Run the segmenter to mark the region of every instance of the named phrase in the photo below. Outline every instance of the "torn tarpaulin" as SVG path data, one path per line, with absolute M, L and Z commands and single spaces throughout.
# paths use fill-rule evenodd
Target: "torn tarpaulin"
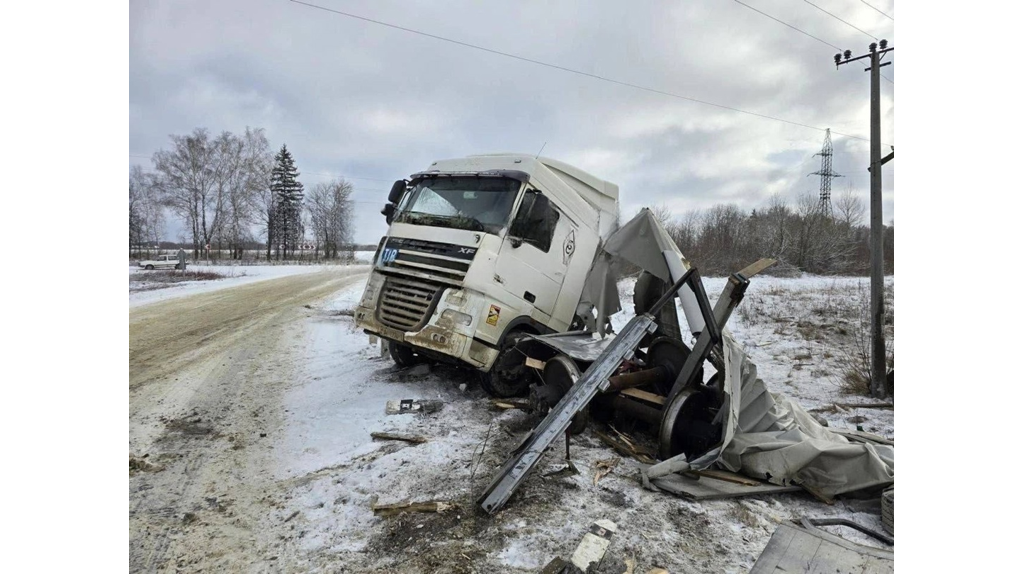
M 769 393 L 764 382 L 757 378 L 757 368 L 727 331 L 723 330 L 725 401 L 722 410 L 725 420 L 722 445 L 688 462 L 682 454 L 646 469 L 644 483 L 657 485 L 657 478 L 672 473 L 706 468 L 716 462 L 730 470 L 781 485 L 798 484 L 819 495 L 830 498 L 838 494 L 894 484 L 894 446 L 851 441 L 819 424 L 800 406 L 786 397 Z

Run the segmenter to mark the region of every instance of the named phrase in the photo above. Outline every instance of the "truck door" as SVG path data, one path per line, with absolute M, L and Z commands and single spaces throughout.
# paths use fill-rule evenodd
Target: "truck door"
M 513 295 L 524 300 L 549 317 L 552 313 L 565 276 L 568 262 L 575 247 L 575 224 L 539 191 L 528 189 L 524 195 L 512 224 L 500 249 L 495 269 L 499 282 Z

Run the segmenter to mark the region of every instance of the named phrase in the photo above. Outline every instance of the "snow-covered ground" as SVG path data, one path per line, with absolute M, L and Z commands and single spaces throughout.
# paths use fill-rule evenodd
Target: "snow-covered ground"
M 556 556 L 567 558 L 595 519 L 610 519 L 619 525 L 599 572 L 620 574 L 632 558 L 639 573 L 659 566 L 673 572 L 748 572 L 779 523 L 801 517 L 844 517 L 881 531 L 878 501 L 841 499 L 829 507 L 802 493 L 695 503 L 641 487 L 638 461 L 617 455 L 594 435 L 596 424 L 571 440 L 572 457 L 580 475 L 550 476 L 566 466 L 561 446 L 547 453 L 503 510 L 489 517 L 474 504 L 507 456 L 538 421 L 533 415 L 517 410 L 496 410 L 477 383 L 477 373 L 436 364 L 420 377 L 396 368 L 352 321 L 351 312 L 362 292 L 365 279 L 354 278 L 327 298 L 294 307 L 294 319 L 254 323 L 238 337 L 252 347 L 232 346 L 205 360 L 194 376 L 180 376 L 196 385 L 213 385 L 242 395 L 193 405 L 203 393 L 178 393 L 190 401 L 161 416 L 170 402 L 163 393 L 145 423 L 158 430 L 185 417 L 210 430 L 204 442 L 169 426 L 164 437 L 137 442 L 134 452 L 168 466 L 162 471 L 133 477 L 131 500 L 153 498 L 152 511 L 137 511 L 139 525 L 161 525 L 161 515 L 188 509 L 189 523 L 169 522 L 169 549 L 152 554 L 192 569 L 266 571 L 536 572 Z M 860 428 L 893 437 L 893 411 L 835 406 L 868 400 L 843 392 L 842 374 L 855 341 L 868 282 L 865 278 L 804 277 L 788 279 L 756 277 L 728 327 L 745 347 L 771 391 L 789 395 L 836 427 Z M 317 273 L 317 267 L 296 267 L 246 267 L 244 276 L 173 289 L 187 294 L 294 273 Z M 373 503 L 444 501 L 455 505 L 449 512 L 376 516 Z M 385 415 L 385 402 L 402 399 L 431 399 L 443 402 L 441 411 L 424 415 Z M 611 319 L 618 330 L 632 317 L 632 278 L 619 283 L 623 311 Z M 429 441 L 422 444 L 371 440 L 374 430 L 420 435 Z M 170 489 L 181 476 L 188 488 L 166 500 L 154 498 L 161 488 Z M 612 473 L 595 481 L 598 461 L 618 460 Z M 724 285 L 725 278 L 709 278 L 704 283 L 713 301 Z M 141 535 L 139 555 L 149 552 L 149 534 Z M 133 409 L 156 381 L 132 398 Z M 640 430 L 623 429 L 643 441 Z
M 505 509 L 492 518 L 482 515 L 473 505 L 505 458 L 537 421 L 522 411 L 493 411 L 471 372 L 436 365 L 426 377 L 407 379 L 343 314 L 356 304 L 362 289 L 355 284 L 323 304 L 327 318 L 308 325 L 303 338 L 305 377 L 286 394 L 287 432 L 273 471 L 278 480 L 297 485 L 277 512 L 282 519 L 297 511 L 302 530 L 301 553 L 314 558 L 302 567 L 330 569 L 338 561 L 363 567 L 417 571 L 538 571 L 554 556 L 568 556 L 592 522 L 605 517 L 620 524 L 601 572 L 623 572 L 626 558 L 634 557 L 643 572 L 657 565 L 673 571 L 748 571 L 778 523 L 802 516 L 844 516 L 881 531 L 876 503 L 839 502 L 834 506 L 822 505 L 804 493 L 696 503 L 645 490 L 638 484 L 638 462 L 624 458 L 610 475 L 594 484 L 596 462 L 620 457 L 589 432 L 573 438 L 572 455 L 581 475 L 547 479 L 543 476 L 565 466 L 558 448 L 547 455 Z M 840 364 L 825 358 L 839 355 L 804 324 L 836 322 L 837 317 L 820 314 L 828 306 L 845 308 L 859 302 L 834 300 L 858 293 L 866 279 L 807 277 L 793 279 L 755 278 L 746 298 L 757 309 L 733 316 L 732 333 L 748 350 L 770 388 L 797 398 L 808 409 L 818 409 L 831 425 L 893 435 L 893 411 L 824 408 L 834 403 L 866 400 L 843 394 L 834 371 Z M 411 514 L 389 519 L 373 515 L 372 503 L 444 500 L 457 504 L 450 514 Z M 385 416 L 385 401 L 397 399 L 438 399 L 446 405 L 438 414 Z M 421 445 L 368 440 L 372 431 L 402 432 L 424 436 L 430 441 Z M 623 310 L 612 322 L 619 329 L 632 317 L 632 279 L 620 282 Z M 705 285 L 714 300 L 724 285 L 725 278 L 709 278 Z

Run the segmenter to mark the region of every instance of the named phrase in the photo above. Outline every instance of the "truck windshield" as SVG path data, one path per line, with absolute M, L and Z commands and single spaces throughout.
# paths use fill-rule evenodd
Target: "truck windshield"
M 413 224 L 456 228 L 497 234 L 507 222 L 521 183 L 513 179 L 500 177 L 448 177 L 440 176 L 427 178 L 419 181 L 403 201 L 403 209 L 395 221 Z

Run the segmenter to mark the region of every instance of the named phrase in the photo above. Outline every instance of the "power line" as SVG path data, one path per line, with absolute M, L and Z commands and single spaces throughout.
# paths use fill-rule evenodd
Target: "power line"
M 880 74 L 881 77 L 887 81 L 892 84 L 894 84 L 893 80 L 889 79 L 888 77 L 883 74 Z
M 842 48 L 828 42 L 810 34 L 794 26 L 776 18 L 745 3 L 739 0 L 733 0 L 736 2 L 762 15 L 788 27 L 815 40 L 842 52 Z
M 824 132 L 826 129 L 794 121 L 729 106 L 627 82 L 529 58 L 476 45 L 405 27 L 297 0 L 288 0 L 291 2 L 354 19 L 414 34 L 457 45 L 534 64 L 606 82 L 705 105 L 814 130 Z M 869 142 L 868 138 L 837 132 L 832 132 L 838 135 Z
M 894 18 L 876 7 L 870 4 L 864 0 L 861 0 L 862 3 L 868 6 L 893 21 L 894 21 Z
M 877 41 L 878 38 L 867 32 L 855 26 L 833 14 L 814 4 L 808 0 L 804 0 L 804 2 L 812 6 L 834 18 L 840 21 L 870 37 Z

